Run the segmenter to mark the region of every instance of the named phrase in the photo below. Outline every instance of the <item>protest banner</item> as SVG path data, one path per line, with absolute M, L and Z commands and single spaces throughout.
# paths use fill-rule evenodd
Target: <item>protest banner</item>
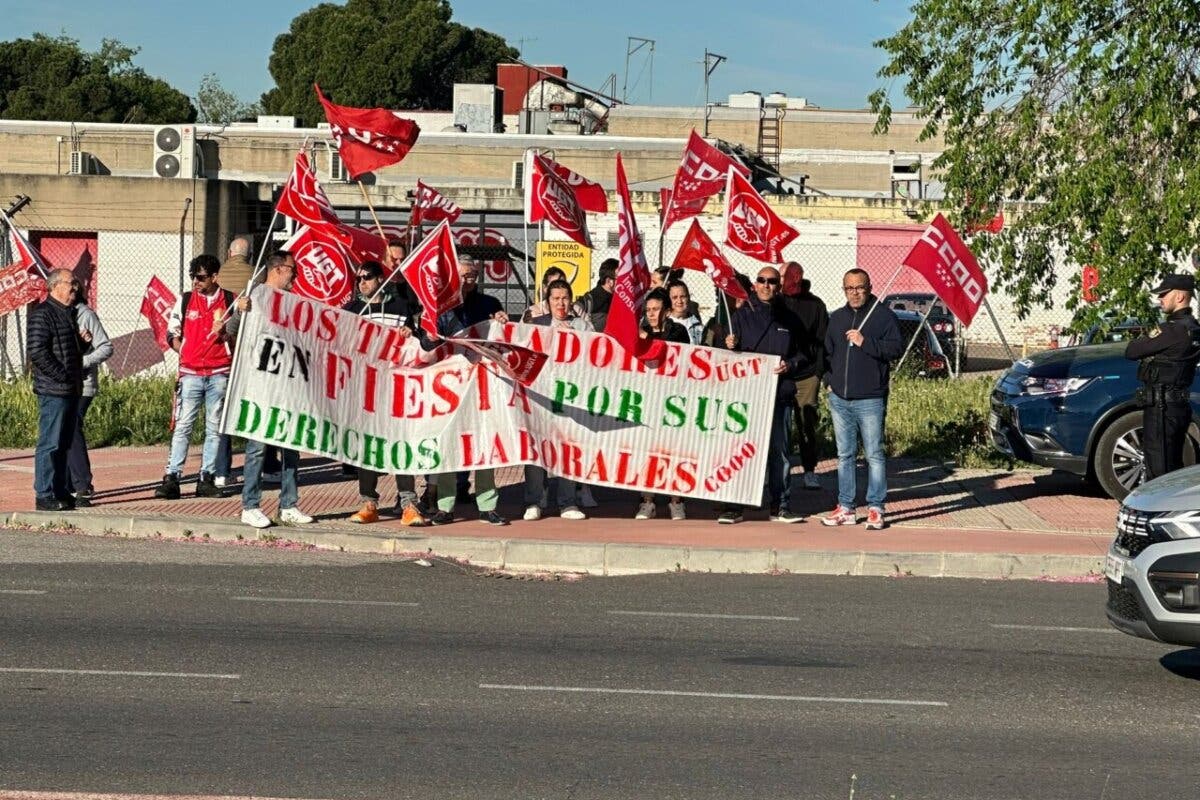
M 761 502 L 768 438 L 776 391 L 775 358 L 669 343 L 656 362 L 640 362 L 604 334 L 489 321 L 463 333 L 466 337 L 518 344 L 547 354 L 549 361 L 526 388 L 486 358 L 449 340 L 430 353 L 399 331 L 296 295 L 261 286 L 254 290 L 252 310 L 243 318 L 222 425 L 224 432 L 319 455 L 381 472 L 407 474 L 444 472 L 536 463 L 556 475 L 591 484 L 751 505 Z

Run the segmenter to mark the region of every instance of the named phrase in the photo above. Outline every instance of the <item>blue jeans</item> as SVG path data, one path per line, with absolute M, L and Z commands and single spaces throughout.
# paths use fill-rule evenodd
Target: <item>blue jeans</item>
M 180 375 L 176 399 L 175 424 L 166 473 L 178 476 L 182 474 L 187 455 L 190 435 L 202 403 L 205 408 L 205 435 L 202 452 L 201 473 L 214 474 L 218 463 L 218 450 L 221 436 L 219 428 L 228 378 L 226 374 L 208 376 Z
M 84 429 L 84 421 L 88 409 L 95 396 L 82 396 L 79 400 L 76 418 L 76 424 L 67 457 L 69 480 L 69 492 L 93 492 L 93 477 Z
M 557 477 L 549 477 L 545 469 L 539 465 L 527 464 L 524 468 L 525 485 L 524 494 L 524 500 L 526 507 L 535 505 L 542 507 L 543 499 L 548 485 L 555 484 L 557 504 L 560 511 L 577 504 L 577 495 L 579 484 L 575 481 Z
M 790 510 L 790 502 L 791 468 L 789 454 L 790 449 L 788 424 L 790 416 L 790 400 L 788 404 L 776 404 L 772 417 L 767 462 L 767 487 L 770 510 Z
M 38 439 L 35 451 L 34 466 L 34 490 L 38 500 L 65 499 L 69 496 L 67 456 L 78 419 L 79 396 L 64 397 L 44 395 L 37 395 L 39 411 Z
M 261 441 L 247 439 L 246 443 L 243 476 L 242 504 L 244 510 L 260 508 L 262 490 L 262 480 L 265 446 Z M 296 508 L 298 503 L 298 486 L 297 481 L 299 456 L 295 450 L 280 449 L 281 464 L 281 488 L 279 498 L 279 509 Z
M 873 398 L 846 400 L 830 392 L 829 401 L 838 454 L 838 505 L 850 509 L 856 508 L 857 485 L 856 480 L 857 455 L 860 437 L 867 462 L 868 480 L 866 499 L 868 507 L 883 510 L 887 491 L 886 474 L 886 460 L 883 447 L 883 435 L 886 418 L 886 398 Z
M 225 434 L 220 434 L 219 441 L 214 472 L 216 477 L 229 478 L 232 470 L 232 437 Z

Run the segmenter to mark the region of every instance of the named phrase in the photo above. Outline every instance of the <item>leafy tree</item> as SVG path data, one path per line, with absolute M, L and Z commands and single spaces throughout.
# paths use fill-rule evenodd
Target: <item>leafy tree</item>
M 263 95 L 262 104 L 267 113 L 294 115 L 310 125 L 325 119 L 312 87 L 315 81 L 338 104 L 366 107 L 447 109 L 452 101 L 452 87 L 455 82 L 489 82 L 494 80 L 496 63 L 517 57 L 518 53 L 498 35 L 450 21 L 451 9 L 447 0 L 349 0 L 343 7 L 323 3 L 295 17 L 288 32 L 277 37 L 268 66 L 277 86 Z
M 162 124 L 194 121 L 196 113 L 187 96 L 160 79 L 152 77 L 132 63 L 139 49 L 128 47 L 115 40 L 105 39 L 97 53 L 90 53 L 81 49 L 78 42 L 65 36 L 51 37 L 36 33 L 32 38 L 0 42 L 0 118 L 13 119 Z
M 875 43 L 891 57 L 879 77 L 907 79 L 905 91 L 926 123 L 921 138 L 943 135 L 946 148 L 934 164 L 946 186 L 946 204 L 960 226 L 987 220 L 1000 202 L 1020 204 L 1006 207 L 1006 226 L 1000 234 L 977 236 L 971 246 L 991 267 L 994 285 L 1008 290 L 1022 315 L 1065 291 L 1056 285 L 1054 261 L 1096 266 L 1101 277 L 1098 305 L 1080 309 L 1079 277 L 1073 278 L 1068 308 L 1077 308 L 1077 325 L 1088 324 L 1106 312 L 1147 316 L 1146 282 L 1178 268 L 1195 247 L 1200 207 L 1200 104 L 1196 76 L 1200 57 L 1200 3 L 1183 0 L 915 0 L 912 20 L 894 35 Z M 879 132 L 887 129 L 892 110 L 887 84 L 869 96 Z
M 244 104 L 231 92 L 224 88 L 215 74 L 209 73 L 201 78 L 199 89 L 194 103 L 199 110 L 198 121 L 202 123 L 227 124 L 233 122 L 255 117 L 262 112 L 261 103 Z

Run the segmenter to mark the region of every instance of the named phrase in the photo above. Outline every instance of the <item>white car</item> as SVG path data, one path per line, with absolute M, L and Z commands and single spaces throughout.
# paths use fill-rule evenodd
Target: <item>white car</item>
M 1181 469 L 1144 484 L 1126 496 L 1118 512 L 1115 539 L 1106 557 L 1104 570 L 1108 592 L 1106 614 L 1111 624 L 1126 634 L 1175 645 L 1200 646 L 1200 465 Z

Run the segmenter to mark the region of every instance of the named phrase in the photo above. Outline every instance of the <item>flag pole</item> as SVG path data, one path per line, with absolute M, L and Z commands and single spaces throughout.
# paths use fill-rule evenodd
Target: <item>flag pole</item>
M 364 200 L 376 227 L 378 233 L 386 248 L 388 240 L 382 228 L 382 226 L 363 183 L 359 180 L 358 184 Z
M 870 317 L 875 308 L 880 304 L 882 297 L 886 296 L 887 292 L 895 282 L 906 265 L 900 264 L 881 292 L 875 295 L 876 301 L 867 312 L 857 329 L 861 331 Z

